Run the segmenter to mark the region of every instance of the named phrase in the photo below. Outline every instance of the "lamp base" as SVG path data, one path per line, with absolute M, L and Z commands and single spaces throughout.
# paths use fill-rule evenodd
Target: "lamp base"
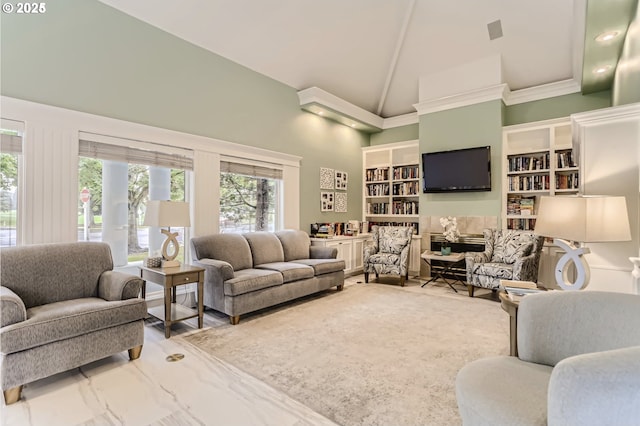
M 564 290 L 580 290 L 584 288 L 588 285 L 590 277 L 590 269 L 583 255 L 591 252 L 587 247 L 577 247 L 568 241 L 562 239 L 556 238 L 554 244 L 564 250 L 565 254 L 560 258 L 555 268 L 555 276 L 558 286 Z M 574 282 L 571 282 L 568 277 L 568 268 L 571 262 L 575 265 L 576 278 Z
M 175 260 L 163 260 L 162 263 L 162 267 L 165 268 L 178 267 L 182 264 L 179 261 Z

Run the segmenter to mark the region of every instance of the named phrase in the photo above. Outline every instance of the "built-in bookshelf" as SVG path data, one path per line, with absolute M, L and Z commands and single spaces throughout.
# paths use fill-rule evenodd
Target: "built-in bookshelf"
M 580 189 L 580 176 L 578 164 L 572 147 L 571 124 L 568 118 L 505 127 L 503 131 L 503 167 L 504 171 L 502 221 L 503 227 L 509 229 L 534 230 L 540 197 L 544 195 L 558 196 L 578 193 Z
M 363 148 L 363 179 L 364 183 L 363 206 L 363 220 L 368 222 L 369 228 L 376 224 L 380 225 L 413 226 L 418 234 L 420 181 L 419 170 L 419 150 L 418 141 L 403 142 Z

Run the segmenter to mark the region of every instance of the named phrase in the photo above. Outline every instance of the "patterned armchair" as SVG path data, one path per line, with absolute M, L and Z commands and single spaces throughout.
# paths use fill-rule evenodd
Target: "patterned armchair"
M 537 282 L 540 256 L 543 245 L 544 238 L 529 231 L 485 229 L 483 232 L 485 241 L 485 252 L 469 252 L 465 255 L 467 279 L 467 285 L 470 297 L 473 297 L 475 287 L 479 287 L 497 290 L 500 286 L 500 279 Z
M 368 283 L 369 273 L 374 272 L 377 279 L 380 274 L 400 274 L 400 286 L 404 286 L 405 280 L 408 276 L 408 271 L 409 253 L 414 227 L 374 226 L 372 228 L 373 243 L 364 248 L 364 270 L 365 282 Z

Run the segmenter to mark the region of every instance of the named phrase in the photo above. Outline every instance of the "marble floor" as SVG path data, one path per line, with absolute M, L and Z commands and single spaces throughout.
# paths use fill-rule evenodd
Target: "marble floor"
M 173 325 L 171 339 L 165 339 L 162 323 L 154 319 L 146 319 L 145 344 L 140 358 L 132 363 L 125 352 L 24 386 L 20 402 L 8 406 L 1 404 L 0 424 L 7 426 L 132 425 L 252 425 L 335 425 L 331 421 L 288 396 L 227 363 L 205 354 L 184 341 L 181 336 L 197 332 L 197 323 L 195 319 Z M 211 310 L 205 310 L 204 327 L 230 327 L 227 316 Z M 455 294 L 443 283 L 434 283 L 438 291 L 454 297 L 467 297 L 465 289 Z M 423 281 L 412 279 L 406 285 L 412 291 L 425 291 L 419 286 Z M 364 278 L 360 275 L 345 279 L 345 286 L 360 284 Z M 167 362 L 167 356 L 177 353 L 184 354 L 184 358 L 176 362 Z

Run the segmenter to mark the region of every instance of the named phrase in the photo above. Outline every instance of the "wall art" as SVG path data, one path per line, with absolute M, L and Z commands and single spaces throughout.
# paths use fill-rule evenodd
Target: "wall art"
M 334 189 L 334 170 L 332 169 L 320 167 L 320 189 Z
M 334 211 L 334 192 L 328 192 L 325 191 L 321 192 L 321 211 Z
M 347 186 L 348 180 L 347 172 L 339 171 L 335 171 L 335 189 L 342 190 L 347 190 Z
M 335 196 L 335 212 L 347 212 L 347 193 L 336 193 Z

